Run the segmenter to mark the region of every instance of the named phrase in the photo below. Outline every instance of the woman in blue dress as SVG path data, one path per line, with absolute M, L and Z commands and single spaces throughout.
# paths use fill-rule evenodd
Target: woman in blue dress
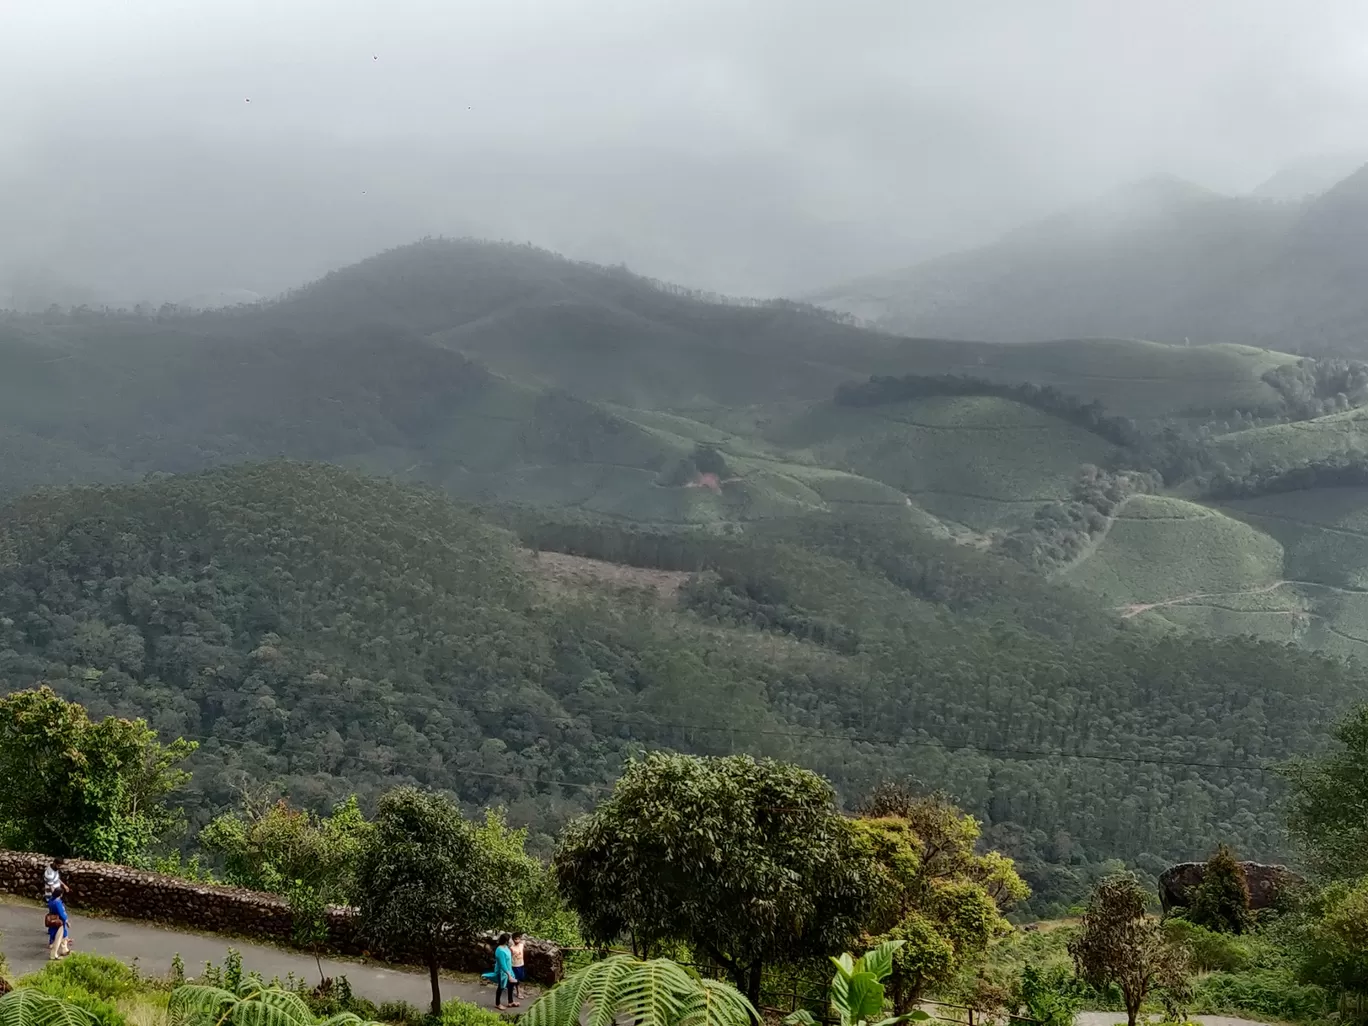
M 70 954 L 71 948 L 69 919 L 62 898 L 67 888 L 60 878 L 45 880 L 47 912 L 45 919 L 49 936 L 49 960 L 57 960 Z M 54 864 L 52 875 L 56 876 Z

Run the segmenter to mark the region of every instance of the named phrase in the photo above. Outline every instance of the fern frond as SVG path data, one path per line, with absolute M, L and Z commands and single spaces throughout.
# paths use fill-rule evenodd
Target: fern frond
M 761 1017 L 748 999 L 731 985 L 720 981 L 707 979 L 701 981 L 697 989 L 685 997 L 682 1010 L 676 1026 L 745 1026 L 750 1023 L 761 1021 Z
M 233 992 L 220 988 L 206 985 L 184 984 L 173 991 L 168 1002 L 169 1021 L 175 1026 L 202 1021 L 217 1022 L 239 999 Z
M 743 1026 L 752 1021 L 753 1009 L 743 996 L 726 984 L 700 978 L 668 959 L 642 961 L 628 955 L 618 955 L 599 961 L 577 972 L 546 993 L 523 1016 L 522 1026 L 612 1026 L 619 1021 L 630 1021 L 636 1026 Z
M 26 987 L 12 990 L 0 998 L 0 1026 L 93 1026 L 96 1021 L 93 1015 L 75 1005 L 33 989 Z

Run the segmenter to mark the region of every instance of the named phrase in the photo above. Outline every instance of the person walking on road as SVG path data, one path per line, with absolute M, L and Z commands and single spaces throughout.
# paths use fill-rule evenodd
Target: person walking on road
M 506 1007 L 513 1008 L 520 1007 L 520 1003 L 516 1000 L 516 976 L 514 972 L 511 948 L 511 936 L 505 932 L 499 938 L 495 953 L 495 967 L 494 972 L 496 987 L 495 1010 L 501 1010 L 504 1006 L 501 1002 L 506 991 L 507 997 Z
M 47 913 L 45 917 L 45 925 L 48 929 L 49 943 L 49 960 L 57 960 L 71 954 L 71 944 L 69 918 L 62 897 L 67 888 L 58 880 L 57 885 L 46 893 Z

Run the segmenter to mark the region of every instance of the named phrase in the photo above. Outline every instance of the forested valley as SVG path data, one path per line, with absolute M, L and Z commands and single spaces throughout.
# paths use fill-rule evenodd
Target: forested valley
M 277 793 L 319 812 L 355 793 L 365 809 L 397 781 L 450 790 L 469 811 L 502 804 L 536 851 L 606 792 L 631 754 L 657 748 L 792 759 L 829 777 L 847 809 L 887 780 L 948 794 L 984 821 L 984 841 L 1016 857 L 1038 912 L 1066 908 L 1116 859 L 1149 875 L 1226 840 L 1254 858 L 1287 859 L 1279 765 L 1322 744 L 1329 722 L 1368 693 L 1356 607 L 1358 550 L 1302 570 L 1294 540 L 1261 541 L 1255 565 L 1244 511 L 1200 502 L 1353 492 L 1367 368 L 1350 359 L 1307 360 L 1266 350 L 1081 340 L 1015 346 L 900 338 L 795 303 L 725 301 L 520 246 L 434 239 L 377 256 L 271 303 L 209 313 L 59 310 L 0 318 L 0 469 L 0 684 L 12 691 L 45 682 L 98 715 L 144 716 L 160 735 L 196 741 L 187 837 L 245 794 Z M 1242 609 L 1222 595 L 1271 594 L 1292 578 L 1334 595 L 1337 605 Z M 1207 622 L 1177 616 L 1210 592 L 1223 607 Z M 543 554 L 585 560 L 586 572 L 565 579 Z M 1326 622 L 1324 640 L 1297 625 Z

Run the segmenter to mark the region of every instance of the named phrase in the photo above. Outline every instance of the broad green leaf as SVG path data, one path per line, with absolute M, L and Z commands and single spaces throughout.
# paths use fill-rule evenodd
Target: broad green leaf
M 886 940 L 864 954 L 857 964 L 858 970 L 870 973 L 878 980 L 882 981 L 888 978 L 892 973 L 894 953 L 905 944 L 905 940 Z
M 871 973 L 861 972 L 852 976 L 849 981 L 845 1009 L 838 1005 L 838 1009 L 849 1022 L 868 1021 L 882 1015 L 884 1004 L 884 987 Z

